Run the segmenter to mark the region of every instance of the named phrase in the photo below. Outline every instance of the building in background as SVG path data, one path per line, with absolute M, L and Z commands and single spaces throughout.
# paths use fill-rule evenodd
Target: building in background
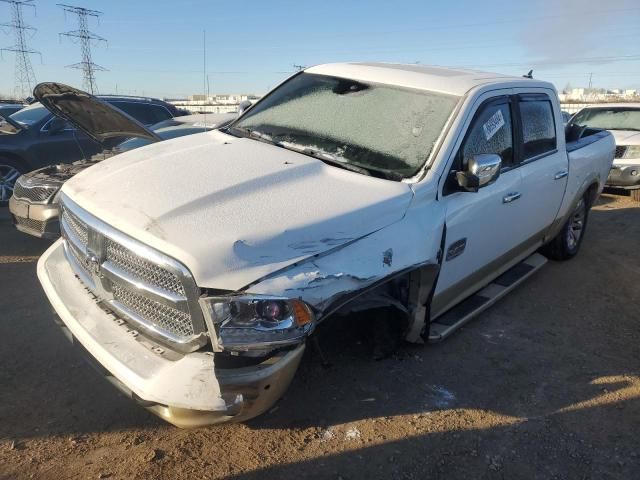
M 259 99 L 260 95 L 248 94 L 215 94 L 211 95 L 197 94 L 189 96 L 187 99 L 165 99 L 169 102 L 180 108 L 187 110 L 193 113 L 231 113 L 236 112 L 240 103 L 247 100 L 253 102 Z

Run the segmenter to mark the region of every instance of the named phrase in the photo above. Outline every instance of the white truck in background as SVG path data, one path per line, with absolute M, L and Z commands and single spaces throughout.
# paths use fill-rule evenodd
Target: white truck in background
M 571 120 L 572 128 L 597 128 L 609 130 L 614 137 L 616 144 L 615 158 L 606 183 L 607 187 L 626 190 L 635 201 L 640 201 L 640 103 L 616 103 L 614 104 L 597 104 L 586 107 L 579 111 Z
M 64 330 L 121 391 L 174 425 L 184 427 L 245 420 L 266 411 L 283 394 L 298 367 L 308 336 L 329 316 L 347 322 L 349 312 L 391 310 L 390 321 L 398 322 L 409 342 L 439 341 L 508 292 L 547 261 L 538 250 L 559 261 L 573 257 L 582 243 L 590 207 L 604 187 L 616 147 L 611 133 L 589 128 L 564 128 L 556 92 L 551 84 L 531 79 L 415 65 L 347 63 L 314 66 L 287 79 L 224 129 L 157 143 L 105 160 L 70 179 L 60 191 L 62 237 L 38 260 L 38 276 Z

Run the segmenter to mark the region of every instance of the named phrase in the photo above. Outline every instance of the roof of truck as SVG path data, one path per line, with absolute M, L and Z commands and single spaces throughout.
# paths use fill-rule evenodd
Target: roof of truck
M 441 92 L 459 96 L 463 95 L 476 86 L 498 82 L 521 83 L 525 86 L 534 87 L 555 88 L 549 83 L 523 77 L 501 75 L 501 74 L 461 69 L 414 64 L 374 63 L 333 63 L 320 65 L 308 68 L 304 72 L 342 77 L 362 81 L 367 81 L 411 88 Z

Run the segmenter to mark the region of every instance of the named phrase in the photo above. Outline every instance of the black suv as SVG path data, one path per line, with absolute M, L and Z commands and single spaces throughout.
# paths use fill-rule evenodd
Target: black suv
M 15 180 L 22 174 L 53 163 L 69 163 L 82 159 L 87 159 L 102 151 L 103 147 L 65 120 L 57 117 L 39 103 L 34 103 L 11 115 L 4 121 L 0 120 L 0 206 L 6 205 L 12 194 Z M 144 125 L 151 125 L 184 114 L 173 105 L 158 99 L 136 97 L 103 95 L 97 97 L 118 108 Z

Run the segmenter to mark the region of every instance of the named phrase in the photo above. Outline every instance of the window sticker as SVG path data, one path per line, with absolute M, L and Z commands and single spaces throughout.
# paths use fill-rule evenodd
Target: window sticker
M 485 134 L 485 138 L 488 142 L 505 124 L 502 112 L 499 108 L 483 125 L 483 129 Z

